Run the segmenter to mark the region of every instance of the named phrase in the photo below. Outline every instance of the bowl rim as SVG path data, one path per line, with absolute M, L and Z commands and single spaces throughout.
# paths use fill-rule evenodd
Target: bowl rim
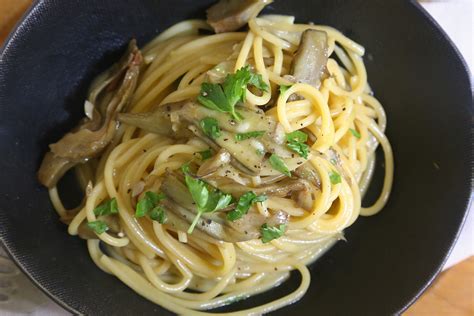
M 427 289 L 433 282 L 440 273 L 457 242 L 467 219 L 470 210 L 474 204 L 474 164 L 471 164 L 471 173 L 470 177 L 471 183 L 471 193 L 465 207 L 462 220 L 456 231 L 454 238 L 450 241 L 450 245 L 448 251 L 444 255 L 438 267 L 432 271 L 430 276 L 419 289 L 417 293 L 408 301 L 404 302 L 400 309 L 395 314 L 400 314 L 407 310 Z M 449 48 L 459 60 L 462 68 L 467 74 L 469 85 L 471 92 L 471 104 L 467 104 L 468 110 L 473 117 L 474 79 L 465 59 L 454 42 L 429 12 L 416 0 L 409 0 L 408 2 L 419 18 L 427 20 L 431 26 L 433 31 L 438 33 L 442 39 L 449 44 Z M 4 238 L 0 235 L 0 244 L 13 262 L 27 278 L 49 298 L 66 311 L 79 316 L 81 313 L 53 294 L 45 287 L 35 279 L 15 255 Z M 34 0 L 30 7 L 24 13 L 0 47 L 0 64 L 4 55 L 10 48 L 16 38 L 22 36 L 26 22 L 35 17 L 36 13 L 41 6 L 52 4 L 47 0 Z M 470 154 L 471 158 L 471 162 L 474 161 L 474 150 L 472 142 Z M 474 132 L 471 127 L 471 139 Z

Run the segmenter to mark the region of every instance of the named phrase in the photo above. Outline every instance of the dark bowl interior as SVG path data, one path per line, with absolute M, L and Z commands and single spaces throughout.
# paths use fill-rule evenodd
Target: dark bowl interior
M 420 294 L 439 271 L 457 237 L 470 200 L 472 171 L 472 96 L 469 73 L 457 50 L 432 19 L 415 2 L 350 0 L 290 1 L 277 0 L 265 11 L 293 15 L 301 22 L 312 21 L 333 26 L 365 46 L 369 82 L 386 109 L 389 123 L 387 133 L 395 152 L 396 170 L 392 195 L 386 208 L 377 216 L 359 219 L 347 232 L 347 242 L 340 242 L 311 267 L 313 282 L 308 292 L 300 302 L 274 313 L 285 316 L 290 310 L 293 315 L 380 315 L 401 312 Z M 212 0 L 136 1 L 42 0 L 30 11 L 6 44 L 0 58 L 0 152 L 4 155 L 0 162 L 0 238 L 14 259 L 36 284 L 69 311 L 93 315 L 167 314 L 164 310 L 140 297 L 114 277 L 100 271 L 90 259 L 84 241 L 68 235 L 51 206 L 46 190 L 37 183 L 35 173 L 48 144 L 70 129 L 80 117 L 87 87 L 93 77 L 113 63 L 131 38 L 136 37 L 141 46 L 171 24 L 192 17 L 201 17 Z M 299 278 L 295 276 L 285 286 L 241 303 L 240 307 L 268 300 L 295 287 Z M 63 194 L 74 200 L 74 187 L 69 185 Z M 374 188 L 367 199 L 378 192 Z

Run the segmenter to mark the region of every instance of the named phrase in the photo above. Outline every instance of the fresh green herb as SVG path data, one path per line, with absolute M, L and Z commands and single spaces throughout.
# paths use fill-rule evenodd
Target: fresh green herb
M 260 90 L 263 91 L 268 92 L 268 86 L 263 79 L 261 75 L 262 74 L 255 74 L 251 72 L 250 80 L 249 80 L 248 84 L 255 87 Z
M 268 198 L 264 195 L 257 196 L 254 192 L 250 191 L 242 195 L 239 200 L 235 209 L 227 214 L 227 219 L 230 221 L 234 221 L 241 218 L 246 214 L 247 214 L 251 204 L 264 201 Z
M 187 232 L 189 234 L 193 233 L 194 228 L 202 214 L 206 213 L 210 213 L 218 210 L 224 208 L 230 204 L 232 200 L 232 196 L 224 193 L 216 189 L 211 187 L 205 182 L 199 179 L 196 179 L 190 175 L 190 170 L 189 163 L 182 166 L 182 171 L 185 176 L 185 181 L 189 191 L 197 207 L 198 212 Z
M 213 139 L 218 139 L 221 135 L 221 133 L 219 125 L 217 120 L 208 116 L 200 121 L 200 124 L 201 128 L 206 135 Z
M 287 141 L 290 142 L 299 142 L 303 143 L 307 141 L 308 137 L 309 136 L 305 133 L 298 130 L 295 131 L 290 133 L 289 132 L 286 136 Z
M 263 80 L 261 75 L 251 72 L 249 64 L 238 70 L 233 74 L 229 74 L 224 81 L 223 86 L 224 92 L 232 108 L 238 101 L 244 102 L 246 94 L 247 86 L 251 85 L 263 91 L 268 91 L 268 86 Z
M 152 209 L 149 213 L 149 216 L 151 220 L 157 221 L 161 224 L 163 224 L 166 222 L 167 218 L 165 210 L 162 206 L 156 206 L 156 207 Z
M 148 191 L 147 191 L 142 199 L 139 200 L 136 207 L 135 217 L 138 218 L 143 217 L 148 214 L 149 214 L 151 210 L 157 206 L 160 201 L 166 198 L 166 196 L 162 193 L 159 194 L 154 192 Z
M 335 172 L 331 172 L 329 176 L 330 178 L 330 180 L 332 184 L 336 184 L 341 183 L 341 177 L 339 173 Z
M 203 160 L 203 161 L 208 159 L 212 157 L 212 151 L 209 149 L 206 150 L 198 152 L 200 155 L 201 156 L 201 160 Z
M 279 89 L 280 93 L 280 94 L 284 94 L 288 89 L 292 87 L 292 85 L 280 85 Z
M 291 174 L 287 166 L 283 160 L 277 155 L 276 154 L 272 154 L 269 159 L 269 161 L 272 167 L 276 170 L 288 176 L 289 178 L 291 175 Z
M 297 153 L 302 157 L 306 159 L 308 159 L 309 147 L 306 143 L 308 136 L 306 133 L 297 130 L 286 135 L 287 143 L 287 147 L 291 150 Z
M 145 198 L 149 199 L 153 204 L 153 205 L 157 205 L 158 203 L 166 198 L 166 195 L 163 193 L 156 193 L 151 191 L 147 191 L 145 194 Z
M 109 228 L 105 222 L 104 221 L 96 220 L 97 221 L 88 222 L 87 224 L 89 228 L 93 230 L 96 234 L 101 234 L 107 231 Z
M 265 131 L 250 131 L 252 132 L 240 133 L 236 134 L 235 137 L 236 140 L 239 141 L 245 140 L 251 138 L 257 138 L 263 136 L 265 133 Z
M 331 164 L 336 165 L 337 165 L 337 160 L 333 158 L 331 159 L 330 160 Z
M 267 243 L 282 236 L 285 232 L 286 226 L 285 224 L 281 224 L 277 227 L 271 227 L 266 224 L 266 223 L 261 226 L 262 243 Z
M 309 146 L 308 145 L 304 143 L 294 142 L 288 142 L 287 145 L 287 147 L 298 154 L 302 157 L 306 159 L 308 159 L 309 150 Z
M 238 102 L 244 102 L 247 88 L 248 85 L 252 85 L 261 90 L 268 91 L 268 86 L 262 79 L 261 75 L 252 73 L 248 65 L 238 70 L 235 74 L 228 74 L 223 84 L 214 84 L 205 82 L 201 86 L 200 94 L 198 97 L 198 101 L 204 106 L 210 109 L 230 114 L 234 120 L 240 121 L 242 117 L 238 112 L 237 114 L 235 107 Z
M 94 214 L 97 216 L 104 216 L 118 213 L 118 207 L 117 203 L 116 198 L 112 198 L 102 203 L 93 210 Z
M 138 218 L 143 217 L 153 208 L 153 204 L 149 199 L 145 198 L 139 200 L 136 207 L 135 217 Z
M 359 139 L 361 138 L 361 136 L 359 132 L 354 129 L 351 128 L 349 129 L 350 131 L 353 135 L 354 136 Z
M 198 96 L 198 100 L 201 104 L 210 109 L 222 112 L 229 112 L 229 106 L 228 101 L 221 85 L 204 82 L 201 86 L 200 95 Z

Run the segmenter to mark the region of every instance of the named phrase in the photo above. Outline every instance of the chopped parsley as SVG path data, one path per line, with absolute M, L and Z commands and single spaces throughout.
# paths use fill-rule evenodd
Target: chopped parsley
M 265 133 L 265 131 L 250 131 L 252 132 L 240 133 L 236 134 L 235 136 L 235 140 L 240 141 L 245 140 L 251 138 L 257 138 L 263 136 Z
M 331 172 L 329 175 L 331 183 L 334 184 L 342 183 L 341 182 L 341 177 L 339 173 L 335 172 Z
M 286 91 L 292 87 L 292 85 L 280 85 L 279 88 L 280 94 L 284 94 Z
M 354 129 L 351 128 L 349 129 L 350 131 L 353 135 L 354 136 L 359 139 L 361 138 L 361 136 L 359 132 Z
M 235 107 L 239 101 L 244 103 L 248 84 L 264 91 L 268 91 L 268 85 L 263 80 L 261 75 L 251 72 L 250 67 L 247 65 L 238 70 L 236 73 L 227 75 L 225 81 L 221 84 L 215 84 L 206 82 L 202 84 L 200 94 L 197 99 L 204 106 L 210 109 L 225 113 L 229 113 L 233 119 L 240 121 L 243 117 L 236 111 Z
M 287 141 L 290 142 L 306 142 L 308 138 L 308 135 L 302 131 L 296 130 L 296 131 L 289 133 L 286 136 Z
M 205 182 L 199 179 L 196 179 L 190 175 L 190 168 L 188 163 L 182 166 L 182 171 L 185 176 L 185 181 L 188 189 L 197 207 L 198 212 L 187 232 L 189 234 L 193 233 L 194 228 L 202 214 L 206 213 L 210 213 L 224 208 L 230 204 L 232 200 L 232 196 L 224 193 L 217 189 L 213 188 Z
M 211 149 L 206 149 L 208 150 L 201 151 L 197 153 L 201 156 L 201 160 L 203 160 L 203 161 L 208 159 L 212 157 L 212 153 Z
M 102 203 L 93 210 L 94 214 L 97 216 L 105 216 L 118 213 L 118 207 L 117 203 L 116 198 L 112 198 Z
M 158 207 L 159 202 L 166 198 L 166 196 L 162 193 L 159 194 L 154 192 L 148 191 L 147 191 L 142 199 L 139 200 L 136 207 L 135 217 L 138 218 L 146 216 L 147 214 L 151 217 L 151 211 L 157 207 Z
M 277 227 L 273 227 L 269 226 L 266 223 L 261 226 L 261 233 L 262 237 L 261 238 L 263 243 L 267 243 L 282 236 L 285 232 L 286 228 L 286 224 L 281 224 Z
M 166 222 L 167 218 L 165 210 L 162 206 L 156 206 L 156 207 L 152 209 L 149 213 L 149 216 L 151 220 L 157 221 L 161 224 L 163 224 Z
M 203 132 L 209 137 L 213 139 L 218 139 L 221 135 L 221 131 L 217 120 L 208 116 L 200 121 L 200 126 Z
M 248 211 L 251 205 L 251 204 L 264 201 L 268 198 L 264 195 L 257 196 L 254 192 L 250 191 L 242 195 L 237 203 L 237 205 L 235 209 L 227 214 L 227 219 L 230 221 L 234 221 L 239 219 L 243 217 Z
M 308 159 L 309 147 L 306 143 L 308 136 L 306 133 L 297 130 L 286 135 L 287 143 L 287 147 L 298 154 L 302 157 L 306 159 Z
M 91 229 L 97 234 L 101 234 L 107 231 L 109 228 L 105 222 L 100 220 L 96 220 L 96 221 L 89 222 L 88 221 L 87 226 Z
M 278 155 L 274 154 L 272 154 L 269 159 L 269 161 L 272 167 L 276 170 L 288 176 L 289 177 L 291 176 L 291 172 L 289 171 L 288 167 L 282 159 Z

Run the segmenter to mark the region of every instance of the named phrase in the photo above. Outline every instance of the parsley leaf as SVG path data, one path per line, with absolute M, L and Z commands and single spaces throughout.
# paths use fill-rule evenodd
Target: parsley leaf
M 339 173 L 335 172 L 331 172 L 329 176 L 330 178 L 330 180 L 332 184 L 336 184 L 341 183 L 341 177 Z
M 306 159 L 308 159 L 309 147 L 305 142 L 307 141 L 308 137 L 309 136 L 305 133 L 297 130 L 286 135 L 287 142 L 287 147 L 293 151 L 297 153 L 302 157 Z
M 200 94 L 197 99 L 204 106 L 210 109 L 230 114 L 234 120 L 240 121 L 242 117 L 238 112 L 237 114 L 235 107 L 238 102 L 244 102 L 248 85 L 252 85 L 261 90 L 268 91 L 268 85 L 263 80 L 261 75 L 252 73 L 248 65 L 238 70 L 235 74 L 228 74 L 223 84 L 214 84 L 206 82 L 202 84 Z
M 145 194 L 145 197 L 151 201 L 154 205 L 158 204 L 158 203 L 166 198 L 166 195 L 163 193 L 156 193 L 151 191 L 147 191 Z
M 118 207 L 117 203 L 116 198 L 112 198 L 112 199 L 106 201 L 102 203 L 93 210 L 94 214 L 97 216 L 104 216 L 118 213 Z
M 200 121 L 200 124 L 201 128 L 206 135 L 213 139 L 218 139 L 221 135 L 221 133 L 219 125 L 217 120 L 208 116 Z
M 280 94 L 284 94 L 288 89 L 292 87 L 292 85 L 280 85 L 279 89 L 280 93 Z
M 214 188 L 210 188 L 208 184 L 202 180 L 193 178 L 190 174 L 190 170 L 189 163 L 183 165 L 181 169 L 185 176 L 185 181 L 188 189 L 197 207 L 198 212 L 187 232 L 189 234 L 191 234 L 200 217 L 205 213 L 210 213 L 218 210 L 224 208 L 232 202 L 232 196 L 224 193 Z
M 202 161 L 203 159 L 203 161 L 208 159 L 212 157 L 212 153 L 211 149 L 208 149 L 203 151 L 197 152 L 200 154 L 201 158 Z
M 151 210 L 157 206 L 160 201 L 166 198 L 166 196 L 162 193 L 159 194 L 154 192 L 148 191 L 147 191 L 142 199 L 139 200 L 136 207 L 135 217 L 138 218 L 143 217 L 148 214 L 149 214 Z
M 306 159 L 308 159 L 309 147 L 308 145 L 304 143 L 294 142 L 288 142 L 287 145 L 287 147 L 298 154 L 302 157 Z
M 103 221 L 98 220 L 96 221 L 89 222 L 88 221 L 87 226 L 91 229 L 97 234 L 101 234 L 107 231 L 109 228 L 105 222 Z
M 265 131 L 250 131 L 252 132 L 240 133 L 236 134 L 235 137 L 236 140 L 239 141 L 245 140 L 251 138 L 257 138 L 263 136 L 265 133 Z
M 253 86 L 262 91 L 268 92 L 269 91 L 269 87 L 268 86 L 263 79 L 261 75 L 262 74 L 257 74 L 251 73 L 250 81 L 247 83 Z
M 290 142 L 294 141 L 297 142 L 306 142 L 308 138 L 308 135 L 305 133 L 298 130 L 295 131 L 290 133 L 289 132 L 286 136 L 287 141 Z
M 361 136 L 359 132 L 354 129 L 351 128 L 349 129 L 350 131 L 353 135 L 354 136 L 359 139 L 361 138 Z
M 144 199 L 139 200 L 136 206 L 136 210 L 135 215 L 136 218 L 144 217 L 153 207 L 153 203 L 148 199 L 146 198 L 142 198 Z
M 282 236 L 285 232 L 286 228 L 286 224 L 281 224 L 277 227 L 271 227 L 266 224 L 266 223 L 261 226 L 262 243 L 267 243 Z
M 207 108 L 221 112 L 227 112 L 229 107 L 228 102 L 221 85 L 204 82 L 201 86 L 200 94 L 198 97 L 198 101 Z
M 149 214 L 150 219 L 157 221 L 161 224 L 163 224 L 166 222 L 167 218 L 166 213 L 163 207 L 161 206 L 157 206 L 150 211 Z
M 283 160 L 277 155 L 276 154 L 272 154 L 269 159 L 269 161 L 272 167 L 276 170 L 288 176 L 289 178 L 291 175 L 291 174 L 287 166 Z
M 249 207 L 250 209 L 251 204 L 264 201 L 268 198 L 264 195 L 257 196 L 254 192 L 250 191 L 242 195 L 239 200 L 235 209 L 227 214 L 227 219 L 230 221 L 234 221 L 239 219 L 248 213 Z

